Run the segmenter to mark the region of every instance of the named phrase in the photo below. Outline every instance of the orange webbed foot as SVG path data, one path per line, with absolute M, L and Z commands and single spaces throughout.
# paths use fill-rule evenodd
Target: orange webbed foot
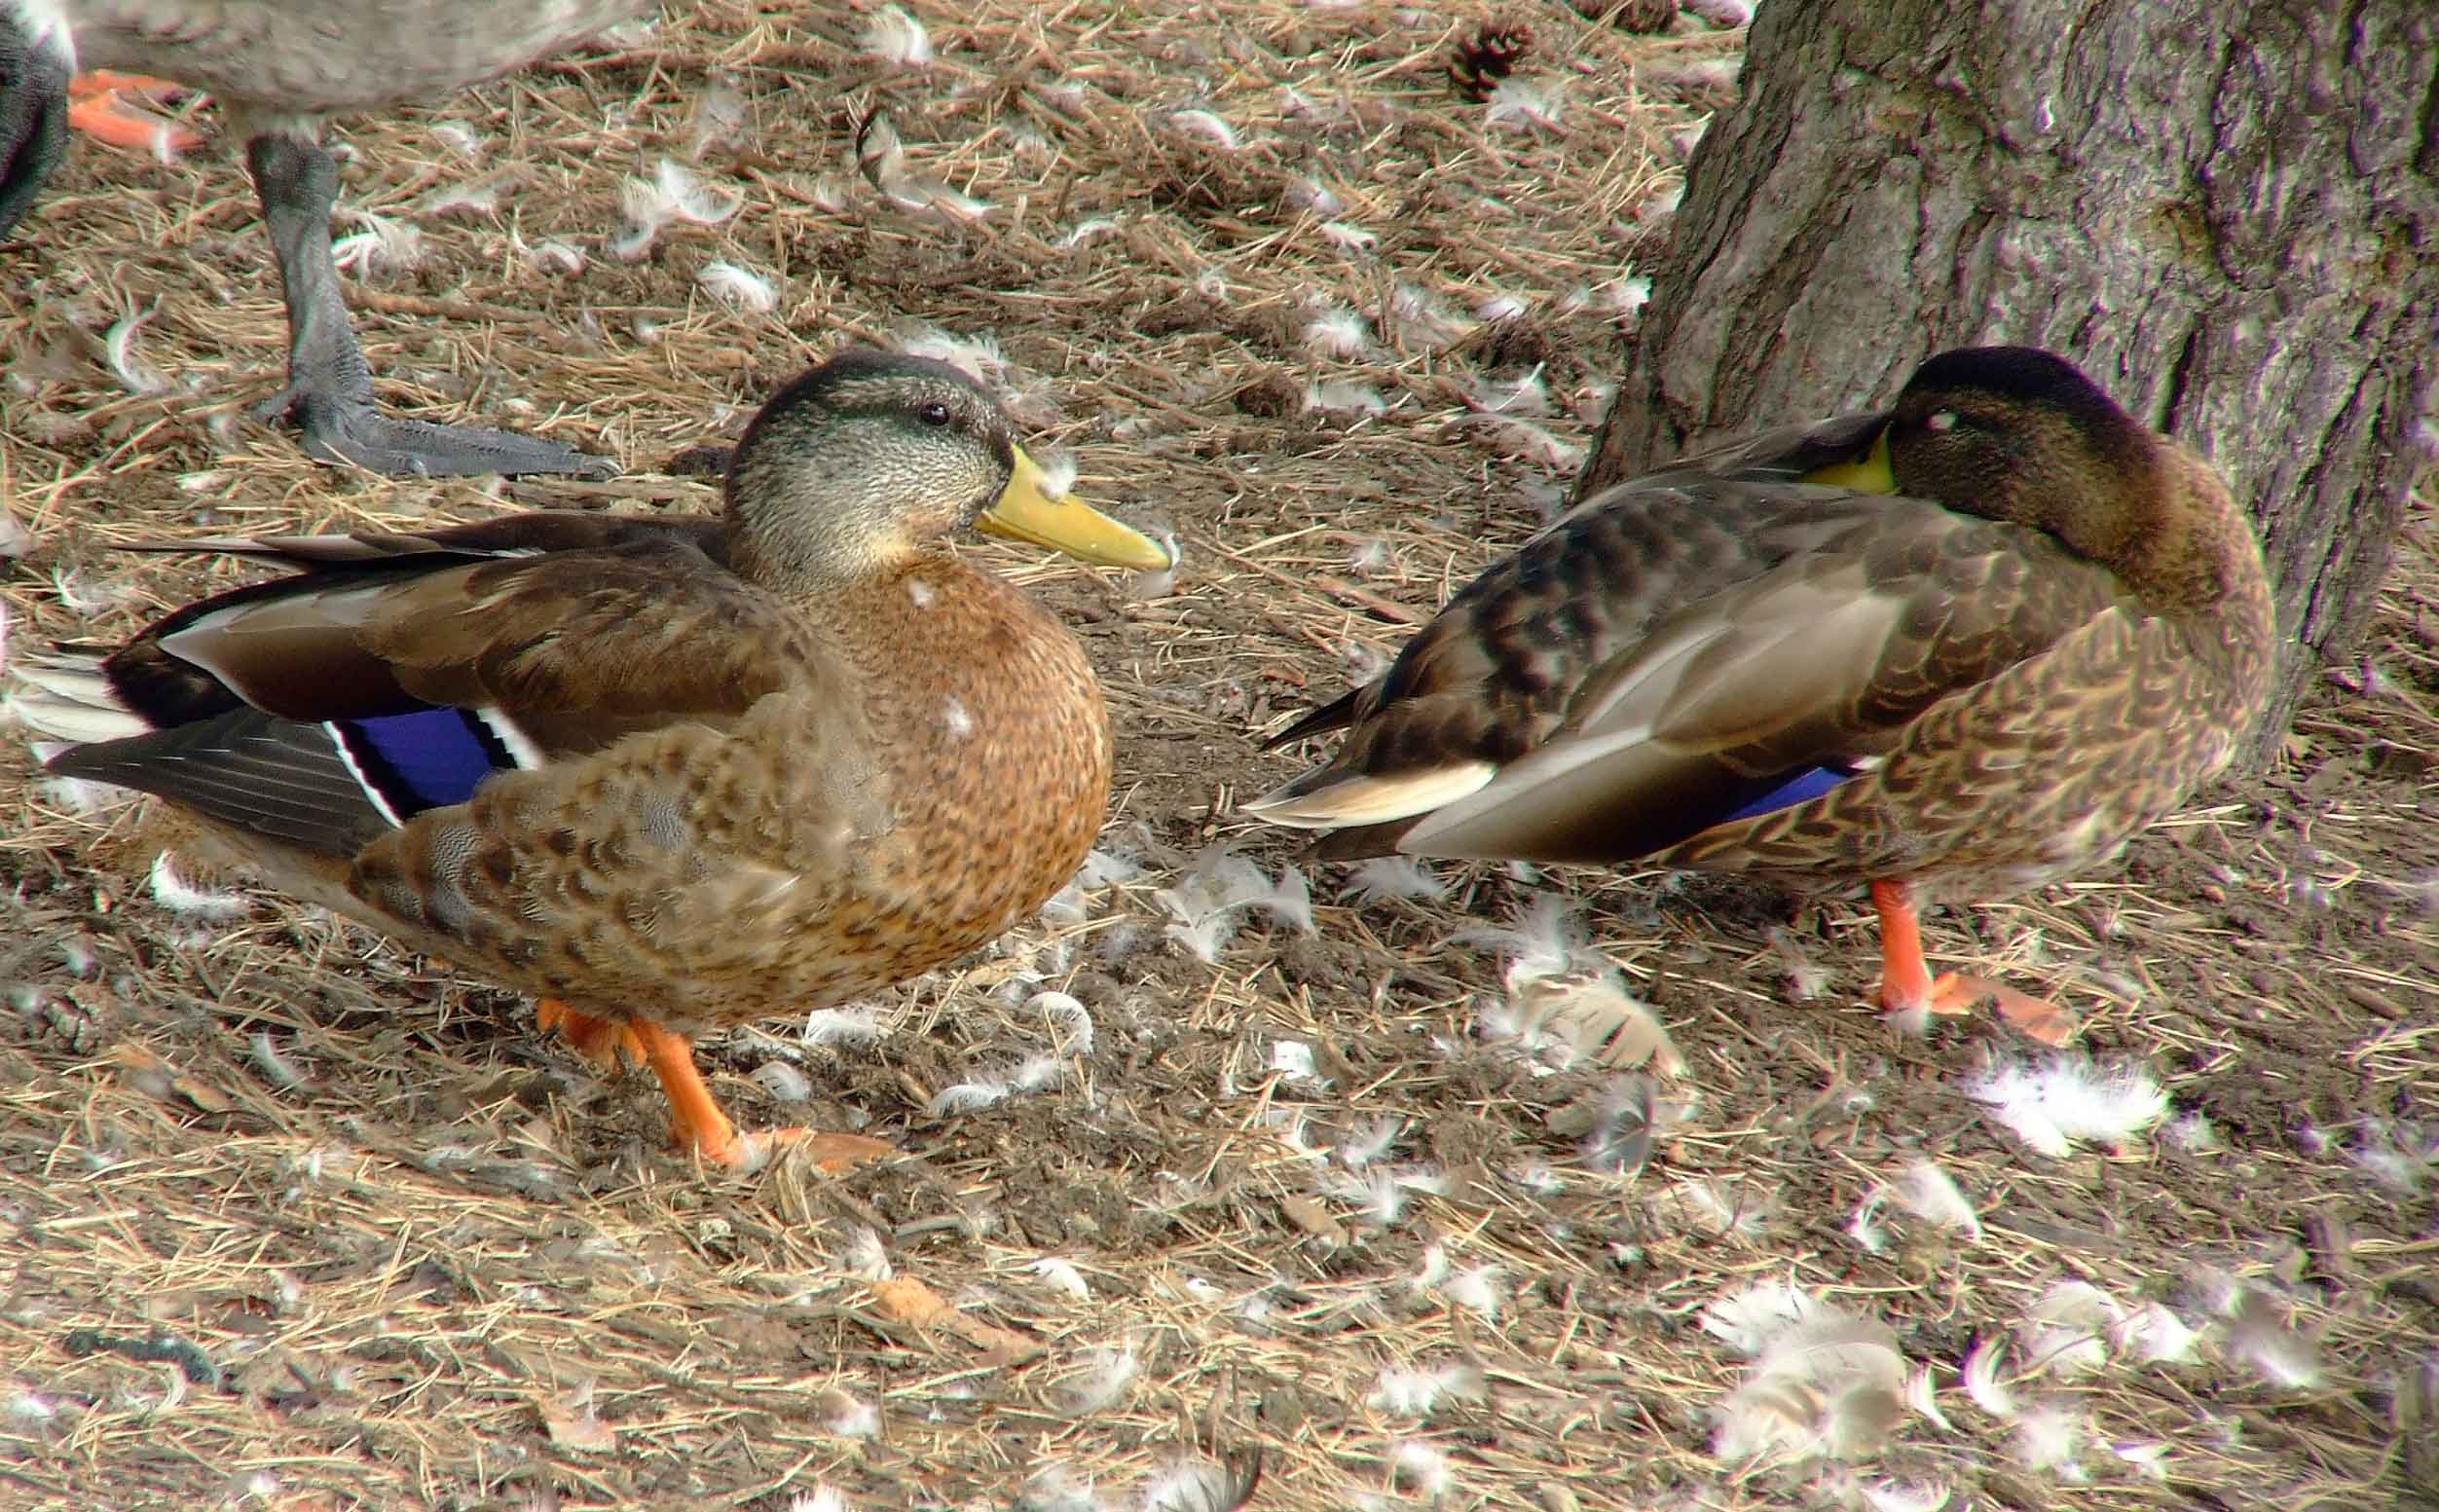
M 644 1058 L 659 1080 L 669 1102 L 674 1141 L 710 1162 L 751 1172 L 761 1169 L 785 1148 L 803 1150 L 817 1169 L 836 1175 L 896 1152 L 885 1142 L 865 1136 L 790 1127 L 740 1134 L 713 1096 L 694 1061 L 690 1040 L 648 1020 L 636 1019 L 628 1027 L 644 1049 Z
M 2080 1026 L 2072 1013 L 2050 1001 L 1989 979 L 1956 973 L 1943 973 L 1932 982 L 1929 998 L 1920 1008 L 1934 1014 L 1967 1014 L 1985 999 L 1994 1000 L 2002 1019 L 2026 1037 L 2047 1046 L 2061 1047 L 2071 1042 Z
M 1994 1000 L 2002 1019 L 2033 1041 L 2054 1047 L 2069 1044 L 2080 1025 L 2072 1014 L 2051 1002 L 1985 978 L 1950 972 L 1933 978 L 1922 948 L 1919 921 L 1904 883 L 1876 881 L 1871 884 L 1872 899 L 1880 919 L 1884 961 L 1880 1000 L 1893 1017 L 1903 1018 L 1926 1014 L 1966 1014 L 1986 999 Z
M 123 97 L 127 94 L 167 94 L 179 92 L 180 87 L 167 81 L 105 71 L 97 71 L 76 77 L 70 84 L 69 125 L 75 129 L 112 146 L 146 152 L 164 158 L 201 146 L 204 138 L 180 124 Z

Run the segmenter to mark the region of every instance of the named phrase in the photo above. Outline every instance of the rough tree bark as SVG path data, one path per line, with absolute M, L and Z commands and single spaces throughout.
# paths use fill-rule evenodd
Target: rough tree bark
M 2394 0 L 1763 0 L 1752 28 L 1739 105 L 1718 114 L 1688 167 L 1686 191 L 1637 345 L 1576 497 L 1759 418 L 1825 414 L 1885 401 L 1930 351 L 1989 341 L 2041 344 L 2072 356 L 2133 411 L 2215 459 L 2261 524 L 2289 649 L 2263 749 L 2284 729 L 2303 683 L 2323 657 L 2342 653 L 2368 614 L 2409 492 L 2439 442 L 2439 2 Z

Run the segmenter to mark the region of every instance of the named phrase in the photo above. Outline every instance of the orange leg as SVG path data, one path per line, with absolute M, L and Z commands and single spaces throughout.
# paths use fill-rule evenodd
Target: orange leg
M 169 93 L 180 89 L 174 84 L 145 77 L 99 71 L 76 77 L 70 84 L 70 127 L 112 146 L 150 152 L 163 157 L 203 145 L 203 137 L 176 123 L 122 98 L 121 92 Z
M 2073 1015 L 2059 1006 L 1998 982 L 1952 972 L 1933 977 L 1924 953 L 1919 922 L 1905 882 L 1873 881 L 1870 892 L 1880 926 L 1884 962 L 1881 1003 L 1893 1014 L 1967 1014 L 1984 999 L 1995 999 L 2001 1017 L 2025 1036 L 2046 1045 L 2061 1046 L 2071 1041 L 2077 1026 Z
M 555 1030 L 579 1054 L 603 1072 L 616 1071 L 622 1065 L 646 1064 L 646 1046 L 631 1023 L 623 1019 L 607 1019 L 578 1012 L 558 999 L 545 998 L 536 1001 L 536 1021 L 543 1030 Z
M 786 1128 L 741 1136 L 711 1093 L 694 1062 L 690 1041 L 647 1019 L 606 1018 L 582 1013 L 556 998 L 537 999 L 536 1017 L 540 1028 L 557 1031 L 573 1050 L 604 1072 L 616 1071 L 622 1064 L 649 1066 L 659 1081 L 670 1103 L 674 1141 L 717 1164 L 758 1169 L 781 1145 L 801 1145 L 810 1150 L 817 1167 L 834 1174 L 894 1152 L 890 1145 L 863 1136 Z

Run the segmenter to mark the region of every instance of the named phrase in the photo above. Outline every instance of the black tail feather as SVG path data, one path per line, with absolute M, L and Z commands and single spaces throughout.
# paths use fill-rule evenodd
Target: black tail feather
M 156 794 L 213 821 L 323 855 L 351 856 L 391 829 L 322 726 L 276 719 L 249 708 L 166 729 L 70 748 L 50 758 L 45 768 L 55 775 L 87 779 Z
M 1275 750 L 1304 739 L 1344 729 L 1354 722 L 1358 699 L 1364 690 L 1359 688 L 1349 692 L 1328 705 L 1309 712 L 1285 729 L 1264 741 L 1260 748 L 1265 751 Z

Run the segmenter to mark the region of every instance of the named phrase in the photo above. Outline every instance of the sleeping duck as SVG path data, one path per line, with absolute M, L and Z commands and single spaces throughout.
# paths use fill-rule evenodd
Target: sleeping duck
M 1460 591 L 1376 681 L 1299 719 L 1271 744 L 1345 730 L 1334 756 L 1243 808 L 1272 824 L 1337 830 L 1317 847 L 1324 856 L 1404 855 L 1689 868 L 1759 873 L 1801 891 L 1867 885 L 1881 924 L 1883 1006 L 1901 1014 L 1967 1012 L 1985 998 L 2032 1037 L 2062 1043 L 2074 1023 L 2061 1008 L 2003 983 L 1928 970 L 1916 911 L 1927 899 L 1996 900 L 2069 876 L 2105 859 L 2224 767 L 2266 705 L 2277 632 L 2256 535 L 2209 463 L 2127 415 L 2072 364 L 2038 349 L 1949 350 L 1922 364 L 1888 411 L 1779 431 L 1622 483 L 1590 498 Z
M 215 95 L 244 151 L 282 279 L 290 325 L 289 383 L 257 411 L 262 419 L 293 418 L 312 456 L 400 475 L 570 472 L 606 475 L 612 464 L 564 445 L 495 429 L 444 425 L 388 416 L 376 404 L 369 368 L 353 336 L 330 247 L 329 221 L 338 191 L 337 166 L 319 143 L 327 117 L 435 97 L 524 67 L 648 8 L 644 0 L 537 0 L 483 5 L 465 0 L 0 0 L 0 237 L 16 224 L 65 149 L 70 75 L 75 67 L 154 74 Z
M 719 1163 L 750 1163 L 776 1139 L 806 1140 L 822 1160 L 852 1160 L 886 1148 L 861 1135 L 738 1134 L 703 1084 L 690 1041 L 713 1029 L 850 1000 L 965 954 L 1034 912 L 1074 875 L 1104 817 L 1113 759 L 1101 693 L 1078 640 L 1023 592 L 949 551 L 944 537 L 971 525 L 1122 568 L 1165 568 L 1164 548 L 1050 487 L 994 401 L 954 367 L 864 350 L 838 356 L 777 392 L 736 449 L 719 519 L 538 511 L 426 532 L 198 541 L 148 548 L 237 553 L 300 571 L 181 607 L 103 660 L 21 663 L 15 711 L 30 726 L 74 743 L 49 756 L 48 770 L 155 793 L 195 821 L 207 847 L 278 887 L 541 1000 L 541 1019 L 597 1061 L 641 1061 L 659 1077 L 681 1144 Z

